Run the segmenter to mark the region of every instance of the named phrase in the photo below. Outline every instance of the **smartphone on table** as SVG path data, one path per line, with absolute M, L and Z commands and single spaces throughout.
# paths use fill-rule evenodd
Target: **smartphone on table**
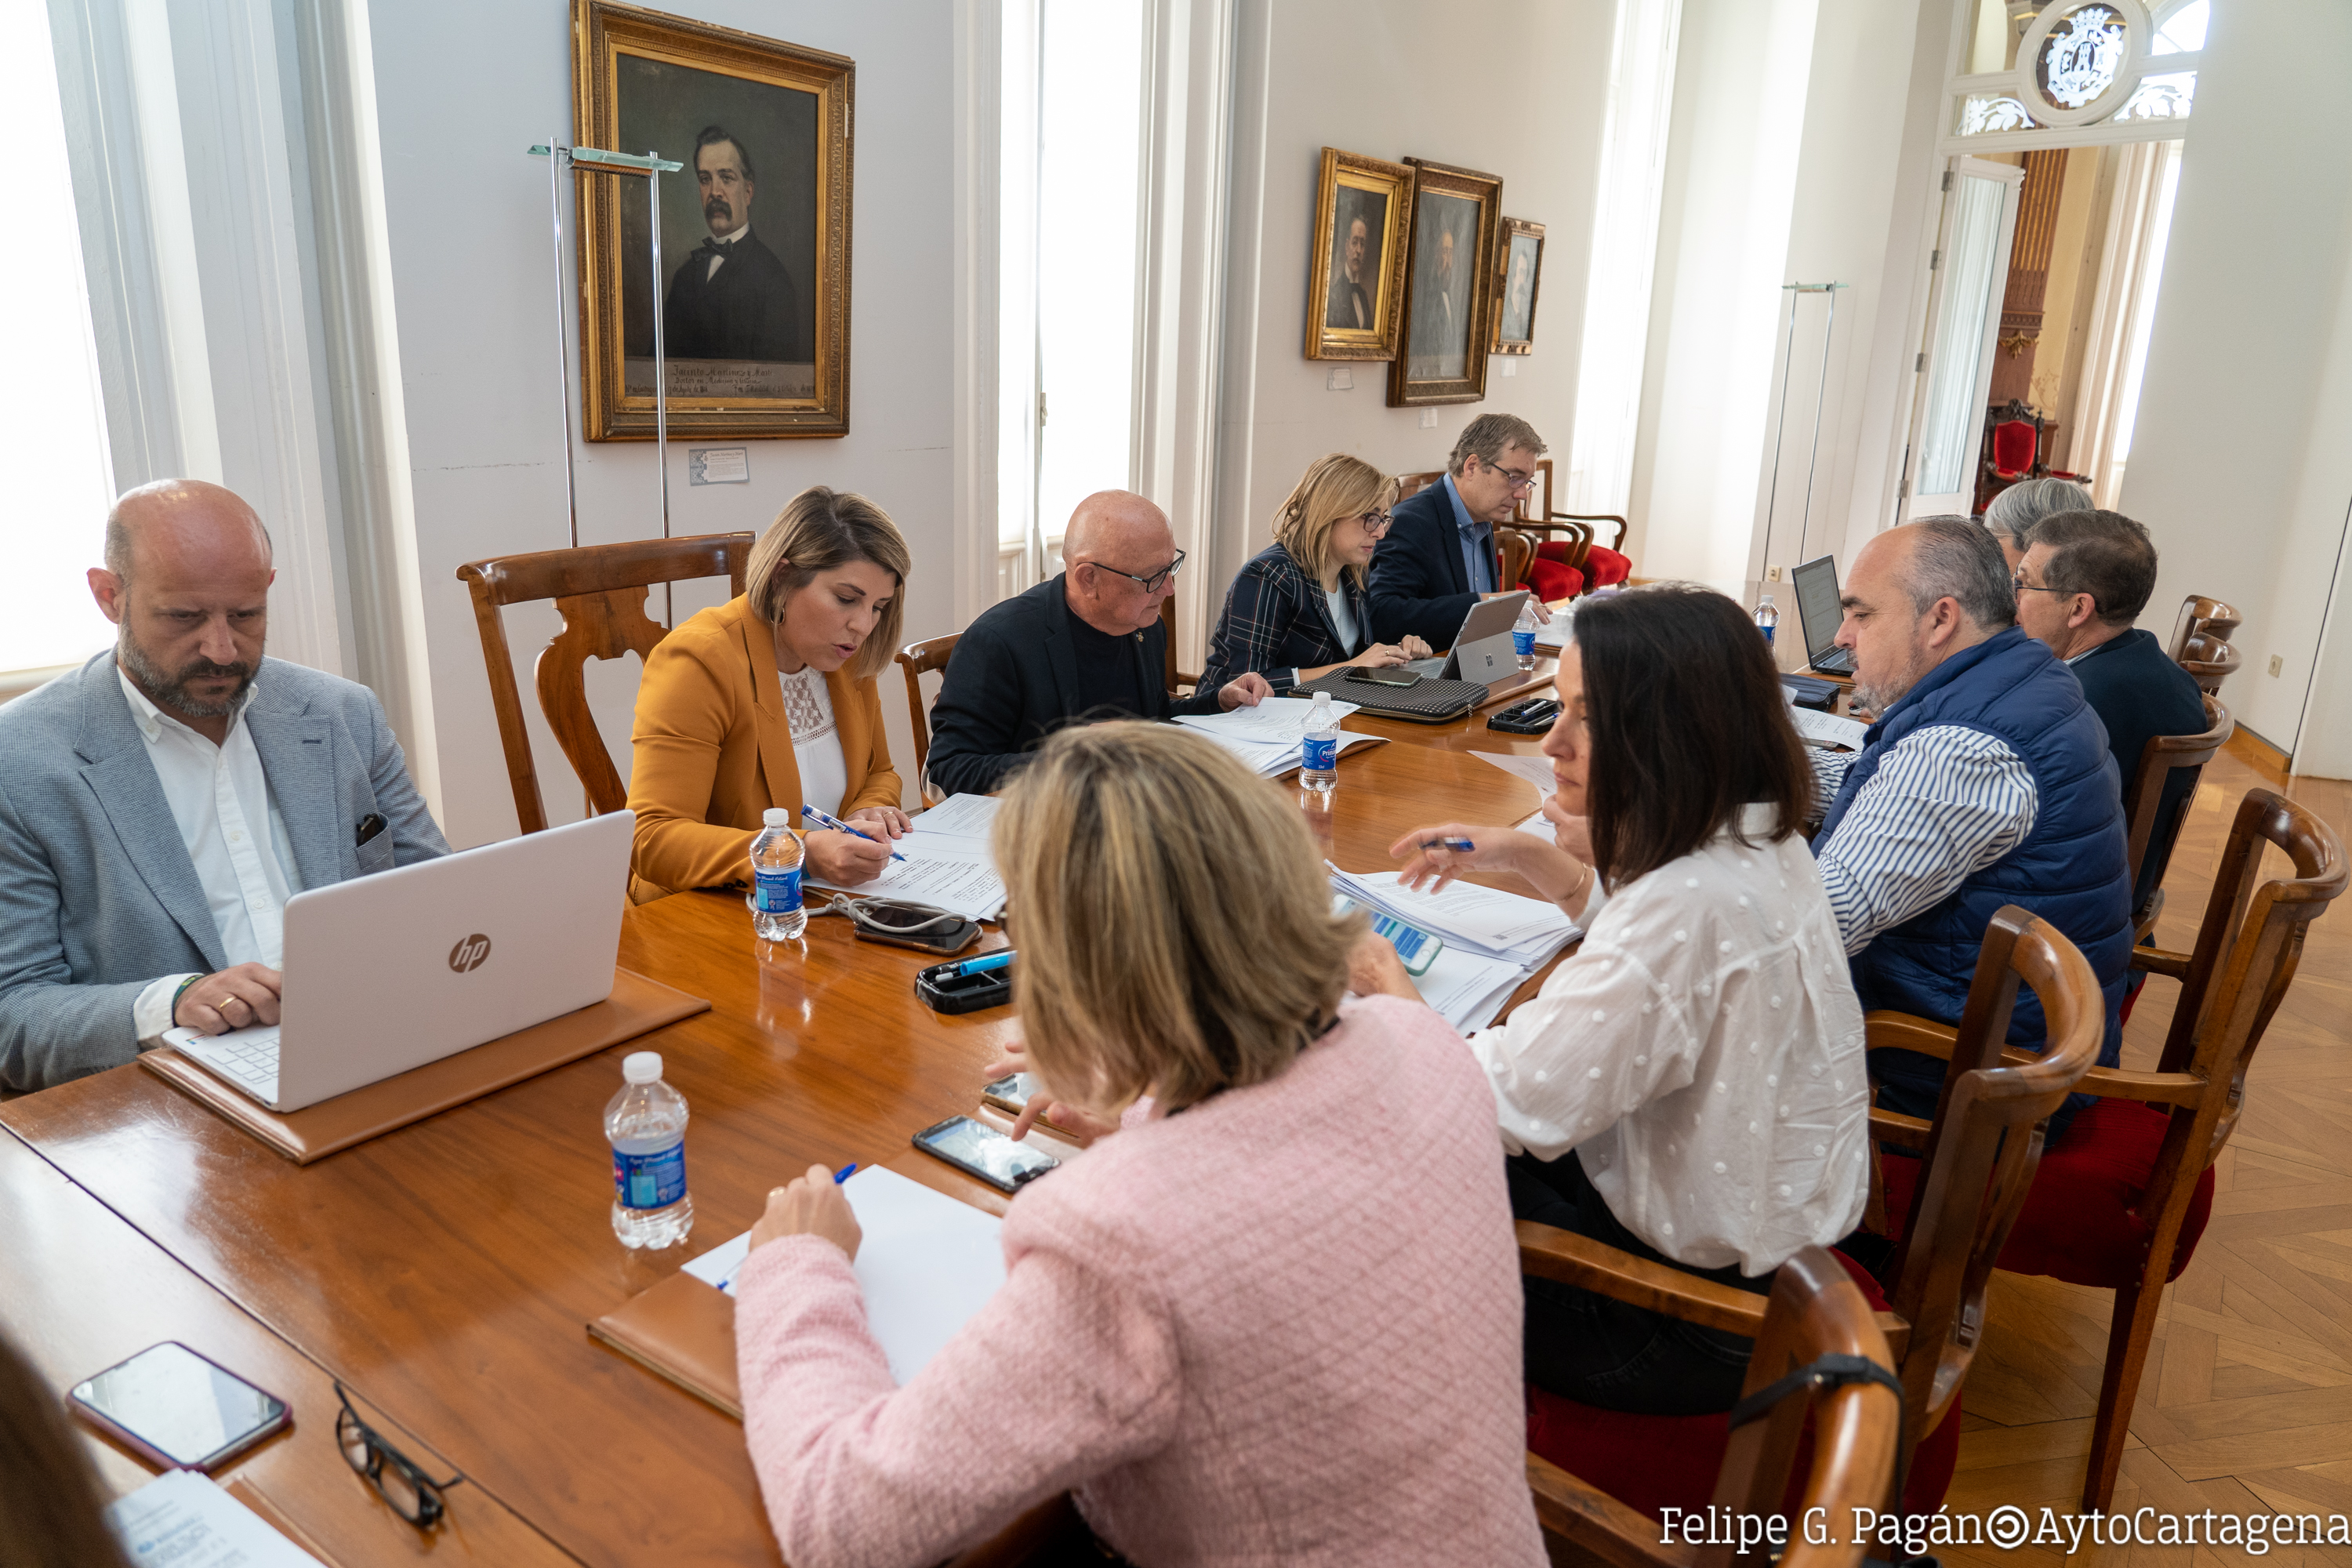
M 1034 1075 L 1025 1072 L 1015 1072 L 984 1085 L 982 1095 L 983 1102 L 1016 1117 L 1024 1110 L 1036 1087 Z
M 1423 678 L 1420 673 L 1399 667 L 1349 667 L 1342 679 L 1354 682 L 1396 688 L 1410 688 L 1419 683 Z
M 164 1342 L 139 1353 L 75 1386 L 68 1396 L 75 1412 L 160 1468 L 212 1471 L 290 1424 L 289 1405 L 176 1342 Z
M 1059 1165 L 1060 1161 L 968 1117 L 957 1115 L 915 1134 L 913 1145 L 1005 1193 L 1014 1194 L 1021 1186 Z

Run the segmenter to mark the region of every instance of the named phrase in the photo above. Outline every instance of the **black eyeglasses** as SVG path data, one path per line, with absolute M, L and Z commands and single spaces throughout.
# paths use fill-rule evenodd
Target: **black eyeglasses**
M 1356 520 L 1366 533 L 1376 538 L 1385 533 L 1392 521 L 1391 512 L 1380 510 L 1370 510 L 1360 514 Z
M 1099 562 L 1090 563 L 1099 569 L 1136 583 L 1148 593 L 1155 592 L 1180 570 L 1186 557 L 1186 552 L 1179 549 L 1174 559 L 1166 566 L 1148 575 L 1140 575 L 1111 568 Z
M 335 1426 L 340 1449 L 350 1467 L 368 1481 L 389 1506 L 404 1520 L 420 1530 L 431 1530 L 446 1512 L 442 1492 L 465 1479 L 460 1474 L 444 1481 L 436 1481 L 372 1428 L 356 1413 L 339 1380 L 333 1385 L 342 1406 Z
M 1507 480 L 1509 485 L 1510 492 L 1515 494 L 1529 489 L 1539 475 L 1532 471 L 1523 476 L 1517 472 L 1491 462 L 1485 462 L 1484 466 Z
M 2041 592 L 2056 594 L 2066 593 L 2070 591 L 2048 586 L 2032 584 L 2027 582 L 2021 572 L 2012 580 L 2014 588 L 2018 593 L 2030 592 Z

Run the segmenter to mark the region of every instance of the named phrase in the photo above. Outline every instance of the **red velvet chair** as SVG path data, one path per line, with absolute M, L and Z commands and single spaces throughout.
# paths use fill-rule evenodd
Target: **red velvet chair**
M 1882 1315 L 1906 1393 L 1904 1509 L 1930 1513 L 1942 1502 L 1958 1458 L 1959 1397 L 1982 1320 L 1984 1284 L 2032 1182 L 2042 1142 L 2040 1128 L 2095 1061 L 2104 1034 L 2104 1008 L 2096 981 L 2079 952 L 2053 929 L 2011 906 L 1998 911 L 1988 931 L 1959 1032 L 1946 1031 L 1937 1053 L 1950 1059 L 1937 1117 L 1931 1123 L 1874 1110 L 1874 1134 L 1921 1152 L 1933 1178 L 1902 1210 L 1912 1245 L 1900 1244 L 1886 1273 L 1894 1288 L 1882 1294 L 1859 1264 L 1837 1255 Z M 1651 1417 L 1601 1410 L 1530 1389 L 1528 1449 L 1654 1515 L 1667 1507 L 1703 1507 L 1727 1436 L 1725 1416 Z M 1599 1253 L 1619 1261 L 1618 1276 L 1638 1279 L 1674 1272 L 1577 1237 L 1520 1224 L 1522 1270 L 1650 1305 L 1588 1261 Z M 2021 976 L 2042 1001 L 2059 1044 L 2043 1056 L 2008 1065 L 2000 1058 L 2017 984 Z M 1743 1332 L 1736 1310 L 1744 1293 L 1709 1284 L 1727 1302 L 1706 1325 Z M 1870 1045 L 1888 1044 L 1874 1026 Z M 1529 1233 L 1556 1239 L 1539 1248 Z
M 2013 398 L 2007 404 L 1989 411 L 1975 497 L 1975 510 L 1980 514 L 1999 492 L 2026 479 L 2049 475 L 2042 449 L 2046 435 L 2054 423 L 2035 413 L 2020 399 Z
M 2210 1215 L 2214 1163 L 2242 1113 L 2247 1067 L 2297 966 L 2306 928 L 2347 886 L 2347 859 L 2339 840 L 2317 817 L 2266 789 L 2244 797 L 2227 841 L 2193 954 L 2135 948 L 2133 966 L 2181 983 L 2171 1027 L 2155 1073 L 2092 1068 L 2080 1088 L 2102 1098 L 2078 1114 L 2058 1146 L 2046 1152 L 1997 1267 L 2116 1290 L 2111 1335 L 2082 1501 L 2087 1510 L 2109 1507 L 2163 1289 L 2185 1269 Z M 1942 1053 L 1951 1031 L 1899 1015 L 1873 1014 L 1873 1038 Z M 1904 1212 L 1916 1188 L 1921 1163 L 1897 1157 L 1884 1162 L 1888 1213 Z M 2256 884 L 2264 846 L 2275 845 L 2294 861 L 2295 878 Z M 2013 1050 L 2006 1060 L 2034 1059 Z

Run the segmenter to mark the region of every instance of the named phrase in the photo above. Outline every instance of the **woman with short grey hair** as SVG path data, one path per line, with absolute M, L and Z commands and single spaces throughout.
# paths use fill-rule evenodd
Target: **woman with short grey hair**
M 2027 479 L 2005 489 L 1992 500 L 1983 515 L 1983 523 L 2000 543 L 2012 574 L 2017 569 L 2029 544 L 2032 527 L 2044 518 L 2062 512 L 2094 510 L 2095 503 L 2088 490 L 2071 480 L 2055 478 Z

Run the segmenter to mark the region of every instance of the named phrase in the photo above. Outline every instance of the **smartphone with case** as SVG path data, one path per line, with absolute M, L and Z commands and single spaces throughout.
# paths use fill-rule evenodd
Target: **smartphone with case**
M 74 1386 L 68 1400 L 78 1415 L 160 1468 L 212 1471 L 290 1424 L 290 1408 L 282 1399 L 260 1389 L 176 1342 L 164 1341 Z
M 1010 1194 L 1017 1192 L 1021 1186 L 1058 1166 L 1059 1161 L 966 1116 L 954 1116 L 916 1134 L 912 1141 L 916 1147 Z
M 1399 667 L 1351 667 L 1344 672 L 1343 679 L 1350 681 L 1392 688 L 1412 688 L 1423 679 L 1420 673 Z
M 1368 917 L 1373 932 L 1391 943 L 1409 976 L 1418 977 L 1427 972 L 1444 945 L 1441 938 L 1374 908 L 1358 905 L 1342 895 L 1335 895 L 1334 913 L 1344 913 L 1361 906 Z

